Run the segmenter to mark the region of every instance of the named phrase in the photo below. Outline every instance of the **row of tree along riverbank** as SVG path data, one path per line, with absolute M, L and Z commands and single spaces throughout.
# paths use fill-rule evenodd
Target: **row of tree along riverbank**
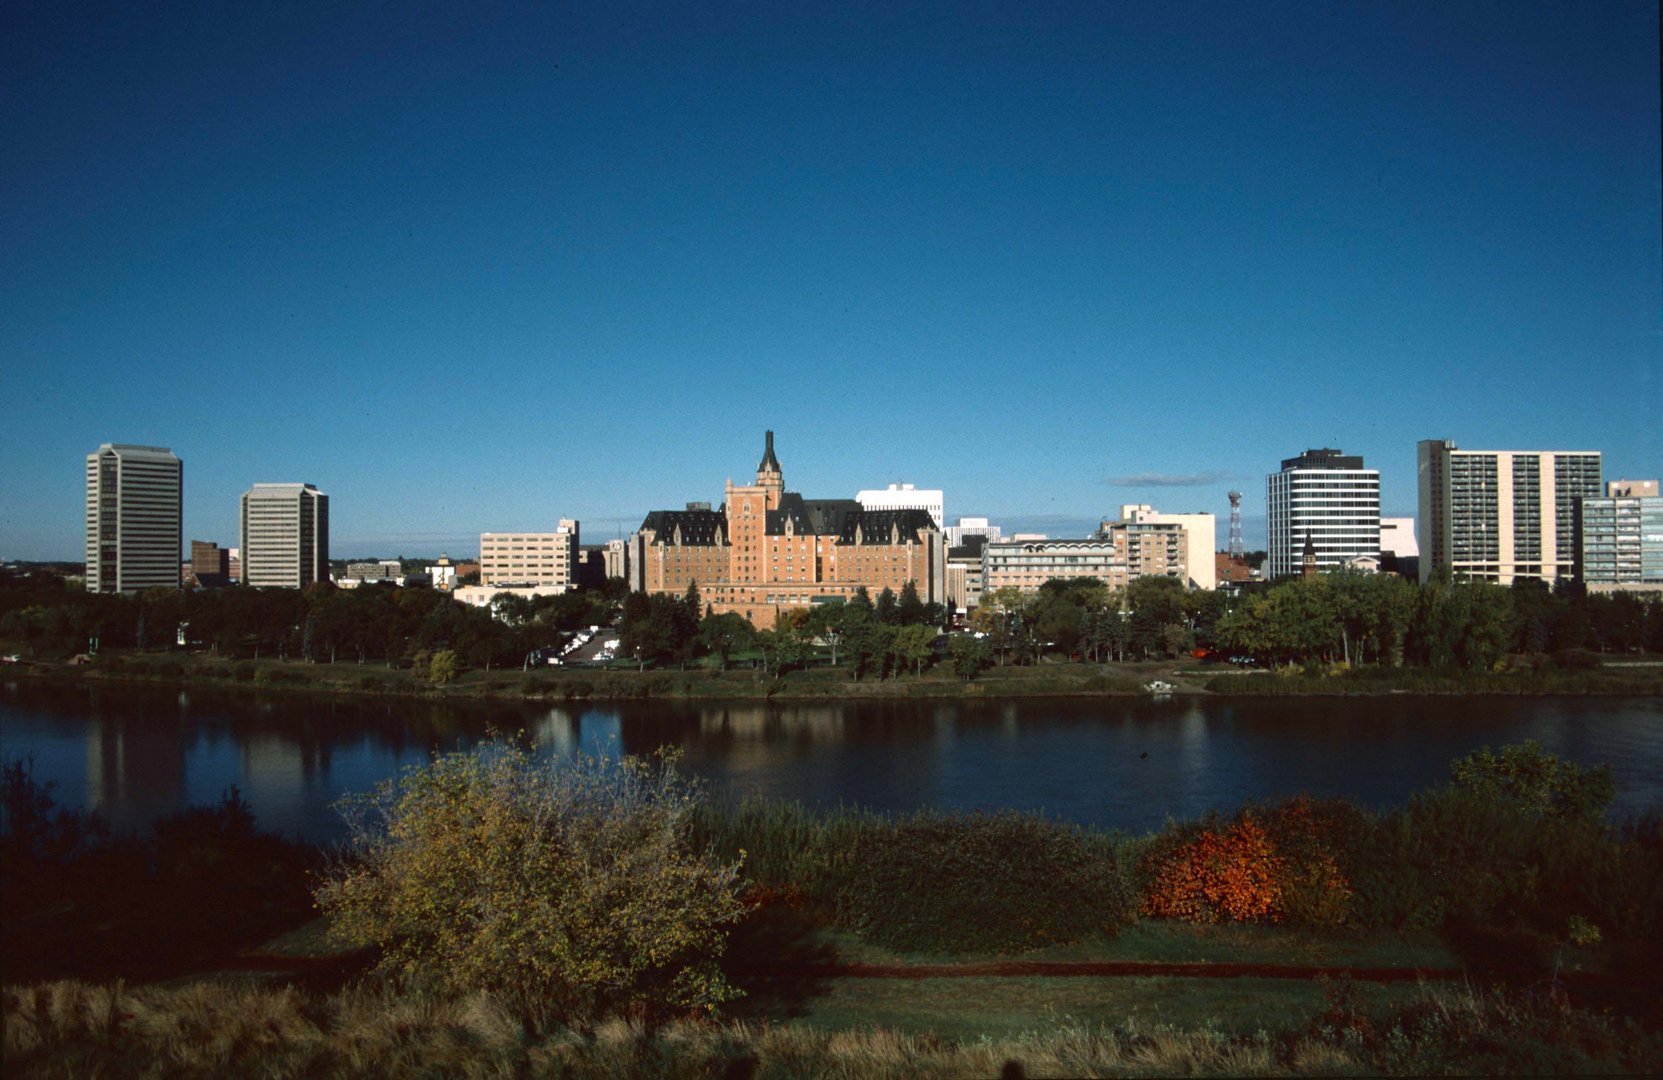
M 953 672 L 947 659 L 921 673 L 853 680 L 845 668 L 826 665 L 771 674 L 759 668 L 723 670 L 702 665 L 665 669 L 557 667 L 454 671 L 442 654 L 418 655 L 403 666 L 311 663 L 295 660 L 233 660 L 205 655 L 107 650 L 89 663 L 23 663 L 10 668 L 15 677 L 54 681 L 205 686 L 252 691 L 492 701 L 629 700 L 863 700 L 893 698 L 993 698 L 1149 696 L 1152 689 L 1177 695 L 1252 696 L 1356 696 L 1398 694 L 1457 695 L 1461 694 L 1645 696 L 1663 694 L 1663 657 L 1637 658 L 1621 665 L 1602 665 L 1590 655 L 1514 657 L 1494 671 L 1314 665 L 1265 670 L 1236 668 L 1224 663 L 1169 662 L 1087 663 L 1061 661 L 986 669 L 970 680 Z
M 1647 692 L 1646 676 L 1599 673 L 1603 661 L 1663 654 L 1663 599 L 1596 595 L 1524 582 L 1512 588 L 1435 580 L 1421 587 L 1390 575 L 1331 574 L 1283 582 L 1233 597 L 1220 592 L 1187 592 L 1173 579 L 1141 579 L 1122 591 L 1091 581 L 1051 581 L 1032 595 L 997 589 L 983 598 L 968 633 L 943 634 L 940 606 L 921 603 L 915 589 L 782 613 L 775 627 L 759 632 L 733 613 L 709 613 L 694 586 L 683 596 L 626 594 L 621 585 L 530 600 L 503 596 L 489 612 L 430 589 L 378 586 L 355 589 L 158 591 L 131 596 L 88 595 L 57 576 L 0 574 L 0 652 L 46 666 L 95 652 L 94 677 L 201 678 L 369 693 L 433 690 L 489 696 L 791 696 L 1139 693 L 1153 671 L 1180 689 L 1198 689 L 1212 671 L 1193 657 L 1225 657 L 1299 675 L 1264 691 L 1259 684 L 1207 681 L 1212 692 L 1389 692 Z M 609 667 L 557 672 L 540 662 L 566 648 L 581 631 L 602 628 L 619 642 Z M 620 666 L 647 677 L 630 680 Z

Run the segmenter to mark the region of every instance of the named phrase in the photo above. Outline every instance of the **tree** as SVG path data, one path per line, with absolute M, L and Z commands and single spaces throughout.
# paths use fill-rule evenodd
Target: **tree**
M 913 666 L 915 674 L 921 676 L 923 666 L 933 658 L 932 645 L 936 636 L 936 628 L 926 625 L 911 625 L 898 628 L 894 634 L 891 649 L 898 666 L 909 664 Z
M 892 590 L 887 586 L 880 592 L 875 604 L 875 613 L 878 621 L 887 625 L 895 625 L 899 624 L 897 598 Z
M 1534 739 L 1521 744 L 1505 746 L 1497 756 L 1488 746 L 1451 764 L 1451 776 L 1457 788 L 1495 794 L 1536 818 L 1555 816 L 1599 822 L 1616 793 L 1609 765 L 1589 769 L 1546 752 Z
M 739 863 L 726 864 L 692 842 L 692 827 L 703 792 L 678 774 L 673 756 L 650 762 L 587 757 L 539 761 L 523 748 L 492 740 L 468 752 L 452 752 L 341 804 L 350 831 L 346 855 L 326 873 L 315 897 L 332 922 L 332 932 L 355 944 L 381 947 L 380 970 L 406 984 L 491 994 L 531 1021 L 581 1022 L 623 1010 L 661 1017 L 671 1009 L 710 1009 L 736 995 L 718 967 L 728 928 L 741 917 Z
M 731 654 L 749 646 L 754 640 L 755 632 L 749 621 L 737 613 L 728 612 L 719 614 L 713 613 L 705 616 L 701 623 L 698 636 L 700 643 L 719 657 L 722 669 L 726 671 Z
M 1018 633 L 1028 601 L 1021 591 L 1013 587 L 1005 586 L 986 593 L 971 620 L 972 628 L 982 633 L 1003 664 L 1008 654 L 1018 644 Z
M 640 669 L 649 661 L 661 663 L 685 657 L 698 632 L 698 625 L 692 622 L 686 605 L 681 599 L 661 594 L 633 594 L 625 601 L 623 615 L 619 624 L 620 647 L 637 660 Z
M 897 623 L 904 626 L 912 626 L 928 622 L 932 624 L 940 620 L 930 618 L 925 606 L 921 601 L 915 580 L 908 580 L 903 587 L 896 605 L 895 614 Z
M 991 650 L 984 642 L 968 636 L 954 636 L 949 643 L 949 653 L 951 657 L 954 673 L 967 682 L 973 679 L 981 672 L 992 666 L 993 662 Z
M 1042 647 L 1051 646 L 1072 657 L 1079 647 L 1082 635 L 1084 611 L 1073 593 L 1042 588 L 1029 610 L 1034 638 Z
M 778 676 L 794 666 L 803 662 L 807 656 L 807 645 L 796 628 L 781 620 L 775 628 L 756 632 L 754 643 L 762 659 L 764 672 Z
M 851 606 L 844 623 L 843 639 L 853 678 L 856 682 L 866 673 L 876 670 L 881 674 L 882 666 L 889 654 L 894 629 L 879 622 L 874 616 Z
M 845 618 L 852 609 L 841 603 L 815 605 L 809 609 L 803 626 L 806 633 L 825 642 L 831 649 L 831 662 L 834 667 L 838 664 L 839 648 L 844 636 Z
M 443 686 L 454 680 L 459 672 L 459 662 L 456 652 L 449 650 L 441 650 L 432 654 L 427 665 L 427 679 L 433 686 Z

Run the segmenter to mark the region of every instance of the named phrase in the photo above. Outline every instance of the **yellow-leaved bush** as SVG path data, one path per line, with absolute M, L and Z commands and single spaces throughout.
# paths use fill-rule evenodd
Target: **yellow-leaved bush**
M 447 753 L 342 804 L 350 839 L 315 893 L 337 936 L 382 949 L 381 969 L 404 983 L 447 991 L 489 993 L 531 1019 L 582 1021 L 615 1012 L 651 1016 L 712 1009 L 739 993 L 726 983 L 719 966 L 729 927 L 743 915 L 738 862 L 725 864 L 692 844 L 689 830 L 702 790 L 678 773 L 673 755 L 649 761 L 586 756 L 543 759 L 521 746 L 495 738 L 470 751 Z

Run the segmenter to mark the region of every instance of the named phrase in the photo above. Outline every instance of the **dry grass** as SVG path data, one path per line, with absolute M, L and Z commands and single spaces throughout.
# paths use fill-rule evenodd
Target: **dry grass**
M 622 1020 L 604 1021 L 589 1031 L 533 1032 L 483 996 L 441 1002 L 362 988 L 317 998 L 295 990 L 197 985 L 176 989 L 56 982 L 4 991 L 4 1064 L 7 1077 L 186 1076 L 338 1076 L 797 1077 L 863 1077 L 1269 1075 L 1455 1072 L 1649 1071 L 1663 1064 L 1656 1035 L 1569 1010 L 1562 1002 L 1530 1003 L 1463 988 L 1427 988 L 1418 1001 L 1364 1033 L 1357 1028 L 1236 1036 L 1208 1026 L 1195 1030 L 1059 1023 L 1012 1038 L 953 1041 L 877 1028 L 823 1031 L 787 1026 L 681 1022 L 652 1033 Z M 1495 1057 L 1509 1043 L 1524 1047 L 1525 1057 Z

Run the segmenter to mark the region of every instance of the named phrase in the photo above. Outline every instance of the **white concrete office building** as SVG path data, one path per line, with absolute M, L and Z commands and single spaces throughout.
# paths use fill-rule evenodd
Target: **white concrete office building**
M 918 489 L 912 484 L 891 484 L 884 490 L 863 490 L 857 493 L 856 500 L 864 510 L 922 510 L 929 513 L 936 528 L 942 530 L 944 517 L 944 492 L 939 489 Z
M 1003 537 L 1001 527 L 990 523 L 987 517 L 961 517 L 956 525 L 943 529 L 947 548 L 962 547 L 969 537 L 980 537 L 990 542 L 1000 541 Z
M 329 580 L 329 497 L 312 485 L 304 483 L 256 483 L 240 499 L 241 549 L 243 553 L 243 584 L 255 587 L 280 588 L 304 588 L 316 582 Z
M 1312 449 L 1281 463 L 1281 471 L 1267 475 L 1268 556 L 1264 573 L 1271 579 L 1302 573 L 1305 542 L 1312 542 L 1318 572 L 1337 571 L 1362 556 L 1378 560 L 1380 545 L 1380 486 L 1378 470 L 1366 468 L 1361 455 L 1346 455 L 1336 449 Z
M 150 588 L 179 588 L 181 579 L 182 523 L 182 461 L 167 448 L 124 444 L 104 444 L 86 458 L 86 564 L 85 587 L 89 592 L 130 592 Z
M 1577 557 L 1576 518 L 1577 499 L 1601 496 L 1602 457 L 1597 451 L 1463 451 L 1450 440 L 1423 440 L 1417 444 L 1419 575 L 1423 583 L 1439 570 L 1448 569 L 1458 579 L 1482 580 L 1509 586 L 1518 577 L 1552 582 L 1574 576 Z
M 579 540 L 579 522 L 562 518 L 556 531 L 549 533 L 482 533 L 480 544 L 480 586 L 572 586 L 577 563 Z

